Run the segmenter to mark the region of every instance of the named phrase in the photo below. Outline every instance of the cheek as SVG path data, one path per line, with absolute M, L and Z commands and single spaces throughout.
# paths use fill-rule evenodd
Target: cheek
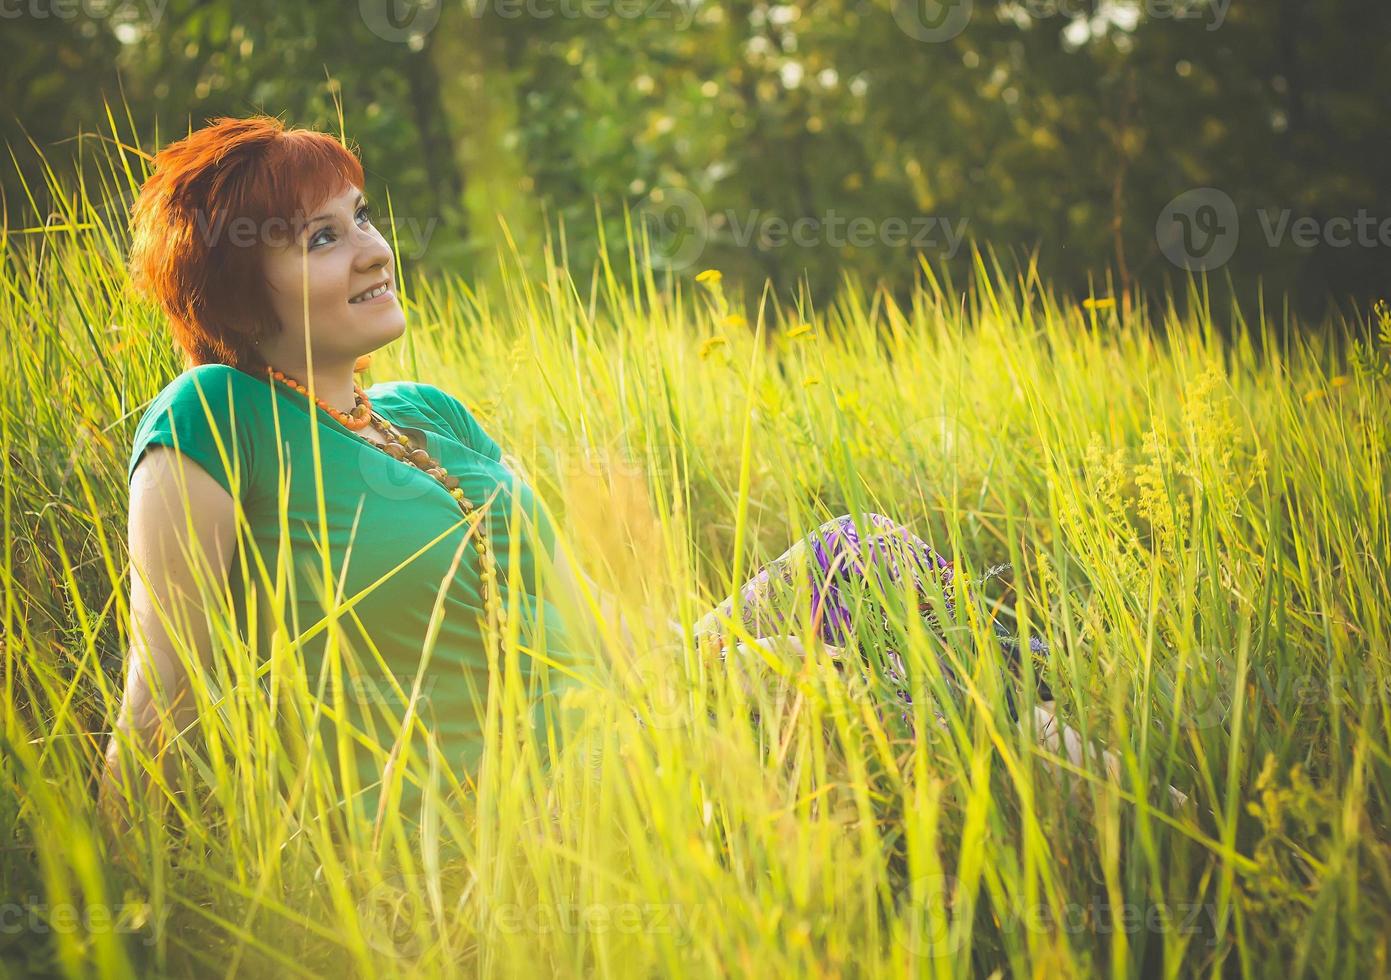
M 309 271 L 309 302 L 312 309 L 340 313 L 348 298 L 349 276 L 347 268 L 341 263 L 336 262 L 317 269 L 311 267 Z
M 300 286 L 298 277 L 287 276 L 282 268 L 273 266 L 267 269 L 265 279 L 268 297 L 272 310 L 283 327 L 292 327 L 300 319 L 294 315 L 299 306 L 299 292 Z
M 267 280 L 271 288 L 272 301 L 282 323 L 288 325 L 303 325 L 306 305 L 309 313 L 311 331 L 323 324 L 326 316 L 336 317 L 340 315 L 346 302 L 348 283 L 345 270 L 336 263 L 316 263 L 311 253 L 307 269 L 302 269 L 298 257 L 276 266 L 268 273 Z

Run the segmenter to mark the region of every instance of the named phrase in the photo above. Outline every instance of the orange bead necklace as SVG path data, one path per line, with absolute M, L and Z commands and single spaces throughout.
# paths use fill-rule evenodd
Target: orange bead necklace
M 359 384 L 353 380 L 357 403 L 351 413 L 345 413 L 330 406 L 321 397 L 313 399 L 321 409 L 347 428 L 357 432 L 371 425 L 387 439 L 385 444 L 363 439 L 370 445 L 394 459 L 414 466 L 433 478 L 457 501 L 463 513 L 471 521 L 473 543 L 479 557 L 479 591 L 484 610 L 490 615 L 497 611 L 500 623 L 500 609 L 490 609 L 491 600 L 497 597 L 496 568 L 491 556 L 487 533 L 480 523 L 484 510 L 469 500 L 457 477 L 451 474 L 423 448 L 413 446 L 410 437 L 373 410 L 370 400 Z M 295 379 L 268 365 L 267 370 L 272 378 L 309 397 L 308 389 Z

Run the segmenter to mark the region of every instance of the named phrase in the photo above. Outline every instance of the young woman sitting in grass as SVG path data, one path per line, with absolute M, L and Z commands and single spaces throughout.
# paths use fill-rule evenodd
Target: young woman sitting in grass
M 140 419 L 129 461 L 132 630 L 124 698 L 100 790 L 113 827 L 132 817 L 127 805 L 147 798 L 153 766 L 124 764 L 133 745 L 158 759 L 163 742 L 199 719 L 189 675 L 209 669 L 219 635 L 199 596 L 228 594 L 240 628 L 267 638 L 293 636 L 311 686 L 321 678 L 329 639 L 354 653 L 372 697 L 350 698 L 339 724 L 350 724 L 356 786 L 371 789 L 394 764 L 395 716 L 376 707 L 411 708 L 456 771 L 471 772 L 483 751 L 482 709 L 498 663 L 488 655 L 489 620 L 498 620 L 508 582 L 533 583 L 539 555 L 555 555 L 555 533 L 518 467 L 457 398 L 430 384 L 395 380 L 362 389 L 355 379 L 366 355 L 402 336 L 407 323 L 396 294 L 392 251 L 373 223 L 357 158 L 334 137 L 255 118 L 219 120 L 160 151 L 134 208 L 131 264 L 136 281 L 160 302 L 190 366 L 159 393 Z M 820 638 L 841 659 L 856 625 L 841 590 L 852 576 L 864 574 L 856 523 L 847 517 L 824 526 L 744 586 L 743 623 L 754 637 L 778 635 L 779 589 L 794 584 L 793 556 L 807 556 Z M 523 589 L 519 598 L 526 630 L 545 627 L 548 656 L 575 649 L 554 604 Z M 870 514 L 861 531 L 891 532 L 909 546 L 915 577 L 936 575 L 949 585 L 950 569 L 929 547 L 887 519 Z M 1081 740 L 1054 724 L 1046 688 L 1036 717 L 1038 738 L 1055 751 L 1061 738 L 1074 762 L 1082 762 Z M 715 637 L 731 610 L 728 602 L 696 625 L 697 637 Z M 556 566 L 572 591 L 587 577 L 556 557 Z M 904 565 L 869 555 L 898 582 Z M 338 604 L 337 622 L 323 622 L 325 608 Z

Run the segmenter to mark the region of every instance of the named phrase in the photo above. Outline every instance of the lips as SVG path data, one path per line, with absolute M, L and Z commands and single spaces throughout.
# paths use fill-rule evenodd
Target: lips
M 356 304 L 370 300 L 375 298 L 388 290 L 390 286 L 390 279 L 380 282 L 349 299 L 349 304 Z

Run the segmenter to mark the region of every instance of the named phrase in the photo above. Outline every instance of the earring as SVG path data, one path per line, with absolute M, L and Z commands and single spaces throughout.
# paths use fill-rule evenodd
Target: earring
M 372 356 L 370 353 L 359 356 L 356 361 L 353 369 L 354 373 L 361 373 L 367 370 L 371 362 Z

